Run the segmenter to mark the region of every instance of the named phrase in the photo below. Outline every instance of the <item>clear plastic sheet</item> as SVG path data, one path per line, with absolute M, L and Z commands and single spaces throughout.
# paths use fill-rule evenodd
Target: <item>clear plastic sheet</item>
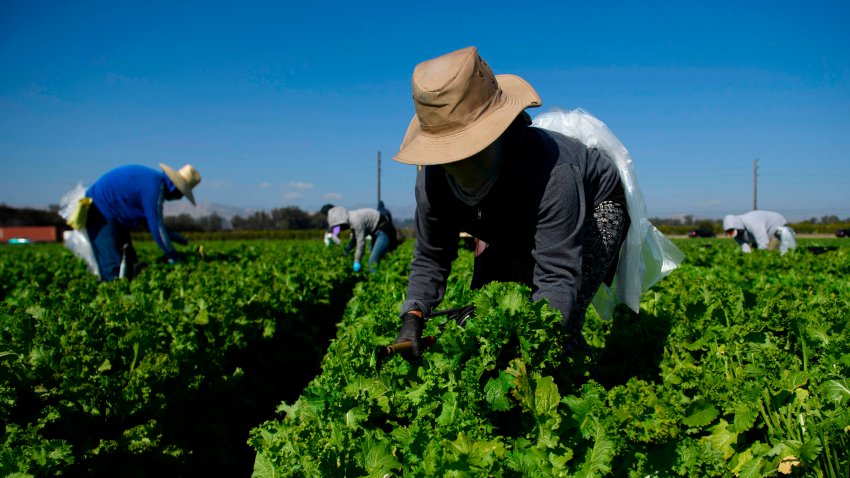
M 99 277 L 99 270 L 87 232 L 85 228 L 84 229 L 65 231 L 63 234 L 64 245 L 76 256 L 84 261 L 91 272 Z M 59 215 L 67 221 L 74 212 L 80 199 L 85 196 L 85 189 L 80 183 L 77 186 L 63 196 L 60 201 L 60 206 Z
M 581 109 L 569 110 L 555 109 L 537 116 L 533 121 L 533 126 L 558 132 L 577 139 L 587 146 L 603 150 L 616 164 L 626 196 L 627 208 L 631 222 L 626 238 L 621 248 L 615 278 L 610 288 L 603 283 L 593 300 L 593 304 L 601 318 L 610 319 L 616 304 L 622 302 L 635 312 L 639 311 L 641 294 L 678 267 L 685 255 L 648 220 L 644 198 L 640 190 L 628 150 L 601 120 Z
M 786 226 L 782 226 L 777 229 L 777 235 L 780 242 L 780 255 L 783 255 L 790 250 L 796 248 L 796 237 L 795 233 L 792 228 Z

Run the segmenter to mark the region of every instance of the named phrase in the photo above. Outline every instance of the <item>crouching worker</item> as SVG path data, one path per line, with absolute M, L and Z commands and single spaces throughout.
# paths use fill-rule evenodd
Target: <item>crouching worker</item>
M 618 254 L 630 224 L 624 191 L 616 165 L 599 149 L 587 147 L 579 141 L 556 132 L 533 127 L 525 108 L 542 106 L 540 97 L 526 81 L 514 75 L 495 75 L 472 46 L 417 65 L 412 76 L 415 113 L 399 151 L 393 160 L 419 166 L 416 183 L 415 248 L 410 270 L 407 299 L 400 309 L 403 323 L 396 342 L 412 341 L 411 356 L 419 356 L 423 319 L 442 300 L 453 260 L 457 257 L 459 233 L 466 232 L 481 241 L 475 258 L 472 288 L 478 288 L 491 281 L 521 282 L 531 286 L 534 300 L 545 299 L 562 313 L 562 325 L 570 336 L 565 347 L 569 353 L 590 351 L 581 333 L 585 312 L 600 285 L 616 271 Z
M 351 230 L 351 239 L 345 247 L 346 254 L 354 250 L 354 256 L 353 271 L 358 272 L 362 269 L 361 260 L 364 254 L 366 237 L 370 236 L 372 240 L 371 251 L 368 264 L 370 272 L 374 272 L 384 255 L 396 247 L 396 238 L 395 229 L 390 216 L 376 209 L 365 208 L 348 211 L 344 207 L 334 206 L 328 212 L 328 220 L 329 230 L 338 227 Z
M 186 240 L 178 234 L 167 231 L 163 218 L 163 203 L 167 200 L 178 200 L 185 196 L 194 206 L 193 188 L 202 181 L 199 173 L 192 165 L 186 165 L 177 171 L 160 162 L 161 171 L 138 165 L 121 166 L 107 172 L 85 191 L 85 196 L 77 201 L 76 208 L 68 220 L 69 225 L 86 234 L 101 281 L 110 281 L 118 277 L 124 254 L 128 254 L 131 262 L 135 260 L 130 233 L 132 229 L 146 225 L 156 243 L 163 252 L 167 261 L 173 263 L 183 260 L 183 256 L 175 250 L 172 241 L 185 244 Z
M 723 220 L 723 228 L 726 233 L 733 237 L 743 251 L 749 253 L 752 249 L 779 250 L 783 256 L 788 250 L 796 248 L 796 238 L 793 229 L 787 226 L 787 220 L 780 214 L 775 212 L 762 210 L 756 210 L 740 215 L 726 215 Z

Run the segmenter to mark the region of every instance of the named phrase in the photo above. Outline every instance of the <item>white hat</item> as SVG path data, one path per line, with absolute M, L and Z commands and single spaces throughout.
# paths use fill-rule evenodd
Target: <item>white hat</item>
M 163 163 L 158 164 L 173 183 L 194 206 L 195 200 L 191 190 L 200 183 L 201 179 L 200 173 L 191 165 L 184 165 L 178 172 Z

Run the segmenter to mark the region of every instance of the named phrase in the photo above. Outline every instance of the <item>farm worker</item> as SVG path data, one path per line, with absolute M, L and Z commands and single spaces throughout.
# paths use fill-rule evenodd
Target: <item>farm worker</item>
M 786 219 L 780 213 L 763 210 L 755 210 L 739 215 L 726 215 L 723 220 L 723 229 L 734 238 L 744 252 L 750 252 L 752 248 L 770 250 L 778 249 L 783 256 L 787 251 L 796 247 L 796 241 L 795 234 L 792 228 L 788 227 Z
M 105 173 L 86 191 L 85 196 L 91 199 L 86 216 L 85 225 L 102 281 L 109 281 L 118 277 L 122 256 L 122 250 L 125 245 L 132 246 L 130 231 L 145 222 L 154 240 L 163 252 L 170 264 L 182 260 L 182 255 L 174 249 L 172 238 L 184 242 L 181 236 L 171 234 L 166 230 L 163 218 L 163 202 L 167 200 L 178 200 L 184 196 L 194 205 L 193 189 L 202 181 L 199 172 L 192 166 L 187 164 L 177 171 L 160 162 L 161 171 L 139 165 L 127 165 L 116 168 Z
M 561 324 L 570 339 L 564 344 L 568 352 L 590 351 L 581 333 L 585 311 L 601 283 L 616 270 L 617 255 L 630 223 L 624 192 L 615 164 L 600 150 L 553 131 L 533 127 L 525 108 L 542 106 L 540 97 L 526 81 L 515 75 L 495 75 L 472 46 L 417 64 L 411 79 L 415 112 L 395 161 L 419 166 L 415 189 L 416 202 L 415 223 L 416 244 L 410 269 L 407 299 L 401 307 L 402 326 L 395 343 L 411 341 L 413 346 L 408 356 L 419 357 L 423 319 L 442 300 L 453 260 L 457 257 L 460 232 L 467 232 L 478 240 L 471 287 L 478 288 L 491 281 L 517 281 L 531 286 L 534 300 L 545 299 L 562 313 Z
M 354 248 L 354 256 L 353 271 L 358 272 L 362 269 L 361 260 L 364 254 L 366 237 L 371 236 L 373 240 L 368 264 L 370 272 L 374 272 L 377 266 L 384 255 L 395 247 L 396 239 L 391 218 L 376 209 L 365 208 L 348 211 L 344 208 L 339 206 L 334 206 L 328 212 L 328 220 L 329 228 L 340 227 L 344 229 L 350 228 L 352 232 L 350 242 L 346 245 L 344 250 L 347 255 Z

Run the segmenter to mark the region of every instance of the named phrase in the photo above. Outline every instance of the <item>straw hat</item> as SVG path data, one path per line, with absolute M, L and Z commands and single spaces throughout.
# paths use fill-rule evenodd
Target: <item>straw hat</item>
M 399 152 L 392 159 L 403 163 L 422 165 L 444 164 L 467 158 L 482 150 L 498 138 L 525 108 L 541 106 L 542 102 L 535 90 L 523 79 L 514 75 L 494 75 L 488 64 L 480 58 L 476 47 L 467 47 L 416 65 L 412 79 L 412 93 L 416 113 L 409 126 Z
M 183 166 L 178 172 L 163 163 L 159 163 L 160 167 L 174 184 L 193 205 L 195 205 L 195 199 L 191 190 L 200 183 L 201 179 L 200 173 L 192 166 L 188 164 Z

